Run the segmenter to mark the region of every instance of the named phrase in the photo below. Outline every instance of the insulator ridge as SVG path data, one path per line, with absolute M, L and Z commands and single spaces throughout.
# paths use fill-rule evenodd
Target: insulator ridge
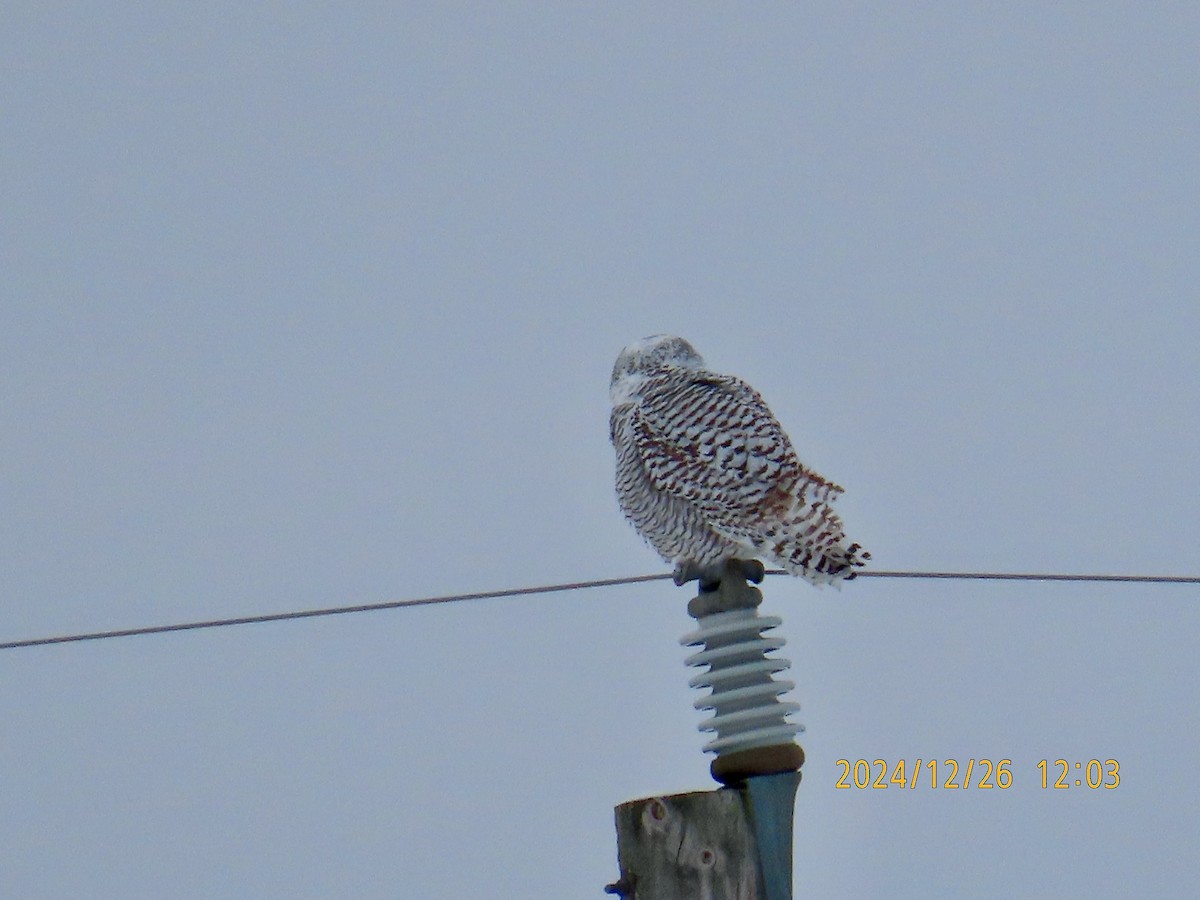
M 705 648 L 685 658 L 685 665 L 709 668 L 688 681 L 692 688 L 711 688 L 711 693 L 693 703 L 698 710 L 712 709 L 715 714 L 697 726 L 701 732 L 716 732 L 716 737 L 705 745 L 703 750 L 721 755 L 749 749 L 790 743 L 803 726 L 787 721 L 787 716 L 801 708 L 798 703 L 778 699 L 794 687 L 794 682 L 773 678 L 776 674 L 791 668 L 786 658 L 766 655 L 783 647 L 786 642 L 782 637 L 765 637 L 762 633 L 781 625 L 782 619 L 776 616 L 760 616 L 755 608 L 742 608 L 699 617 L 697 629 L 680 639 L 680 644 Z

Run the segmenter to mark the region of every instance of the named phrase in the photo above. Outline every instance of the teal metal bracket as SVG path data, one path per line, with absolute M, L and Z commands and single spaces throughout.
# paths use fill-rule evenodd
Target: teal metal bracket
M 740 789 L 756 839 L 765 895 L 765 900 L 792 900 L 793 851 L 793 825 L 795 797 L 802 775 L 797 771 L 747 778 Z

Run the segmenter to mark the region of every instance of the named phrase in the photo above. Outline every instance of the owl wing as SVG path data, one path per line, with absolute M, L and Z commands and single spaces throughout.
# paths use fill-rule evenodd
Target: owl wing
M 736 377 L 689 371 L 676 371 L 653 377 L 646 383 L 633 423 L 635 438 L 649 478 L 655 488 L 696 505 L 711 519 L 714 527 L 740 537 L 757 525 L 780 520 L 807 498 L 824 504 L 842 489 L 805 469 L 798 461 L 790 441 L 758 392 Z

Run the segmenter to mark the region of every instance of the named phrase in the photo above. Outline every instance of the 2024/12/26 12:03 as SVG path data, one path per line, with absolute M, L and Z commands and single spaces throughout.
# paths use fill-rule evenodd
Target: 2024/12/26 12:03
M 917 759 L 911 763 L 903 758 L 891 766 L 885 759 L 859 760 L 838 759 L 835 764 L 842 772 L 834 787 L 841 789 L 860 788 L 885 789 L 889 787 L 916 789 L 919 784 L 935 789 L 1009 789 L 1014 783 L 1011 759 L 968 759 L 964 764 L 954 759 Z M 1041 788 L 1066 789 L 1073 786 L 1094 789 L 1114 789 L 1120 785 L 1120 763 L 1114 759 L 1091 759 L 1084 762 L 1073 762 L 1073 768 L 1081 777 L 1071 781 L 1072 762 L 1062 758 L 1051 761 L 1044 758 L 1037 763 Z M 1055 769 L 1061 770 L 1056 778 L 1051 777 Z M 921 769 L 927 769 L 927 782 Z

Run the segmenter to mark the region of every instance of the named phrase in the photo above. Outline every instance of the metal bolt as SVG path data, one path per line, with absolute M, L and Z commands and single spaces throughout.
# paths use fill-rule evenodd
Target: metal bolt
M 635 892 L 636 876 L 624 872 L 619 880 L 604 887 L 604 893 L 618 895 L 622 898 L 635 898 Z

